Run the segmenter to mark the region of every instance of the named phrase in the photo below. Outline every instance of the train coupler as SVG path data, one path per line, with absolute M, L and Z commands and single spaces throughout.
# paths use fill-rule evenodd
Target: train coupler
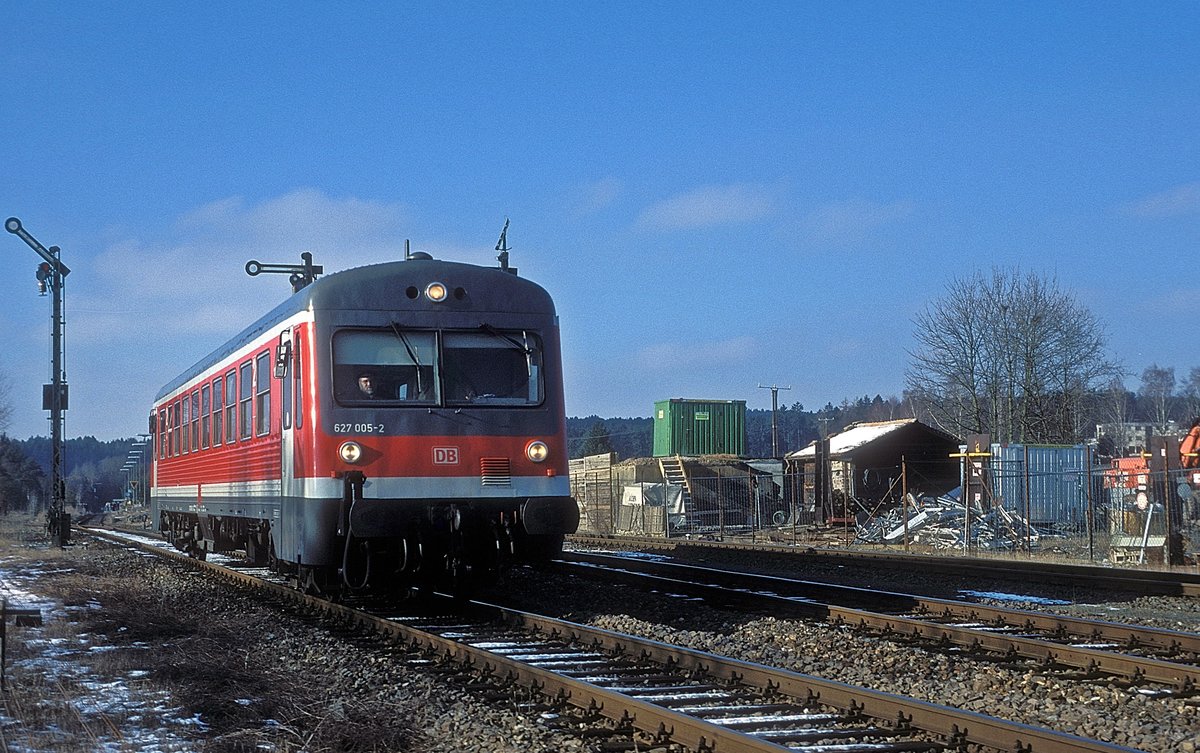
M 339 508 L 337 536 L 347 536 L 350 528 L 349 514 L 355 502 L 362 499 L 365 474 L 361 471 L 348 471 L 341 474 L 343 485 L 343 494 Z

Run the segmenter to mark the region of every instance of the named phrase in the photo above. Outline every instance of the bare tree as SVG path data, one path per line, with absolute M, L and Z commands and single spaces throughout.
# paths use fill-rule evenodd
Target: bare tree
M 911 400 L 923 406 L 918 412 L 952 434 L 965 434 L 964 428 L 991 425 L 988 407 L 989 396 L 994 402 L 996 395 L 988 395 L 989 380 L 985 372 L 988 357 L 986 353 L 986 320 L 969 284 L 956 280 L 949 287 L 946 296 L 917 315 L 915 337 L 919 346 L 910 352 L 911 364 L 907 376 L 907 393 Z
M 6 432 L 12 416 L 11 389 L 11 384 L 6 374 L 0 371 L 0 435 Z
M 1184 407 L 1184 421 L 1189 425 L 1200 416 L 1200 367 L 1192 367 L 1181 389 Z
M 951 282 L 944 297 L 928 304 L 914 320 L 916 346 L 909 352 L 910 366 L 906 376 L 909 396 L 925 404 L 920 412 L 954 434 L 988 433 L 1000 442 L 1079 442 L 1087 432 L 1098 391 L 1120 372 L 1106 354 L 1103 329 L 1092 313 L 1069 294 L 1061 290 L 1055 280 L 1016 270 L 994 269 L 989 276 L 980 272 Z
M 1141 382 L 1138 396 L 1151 411 L 1153 422 L 1160 433 L 1165 433 L 1169 422 L 1173 416 L 1173 403 L 1176 381 L 1174 367 L 1162 367 L 1153 364 L 1142 371 Z

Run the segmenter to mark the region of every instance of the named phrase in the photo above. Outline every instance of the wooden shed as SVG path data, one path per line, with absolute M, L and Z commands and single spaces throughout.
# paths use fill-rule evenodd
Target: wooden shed
M 961 440 L 948 433 L 914 419 L 856 423 L 826 438 L 826 450 L 822 451 L 820 439 L 786 456 L 787 474 L 800 487 L 789 491 L 800 501 L 800 508 L 812 514 L 814 523 L 842 522 L 862 514 L 875 514 L 898 503 L 906 492 L 937 496 L 959 485 L 959 461 L 951 456 L 958 452 Z

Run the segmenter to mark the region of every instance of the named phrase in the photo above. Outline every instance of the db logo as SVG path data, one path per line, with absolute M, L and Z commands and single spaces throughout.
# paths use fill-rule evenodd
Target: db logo
M 433 453 L 433 463 L 440 465 L 457 465 L 459 462 L 459 451 L 457 447 L 434 447 L 432 451 Z

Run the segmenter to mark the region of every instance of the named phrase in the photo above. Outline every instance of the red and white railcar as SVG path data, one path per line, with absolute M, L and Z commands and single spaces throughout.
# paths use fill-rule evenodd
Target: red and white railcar
M 499 570 L 507 561 L 545 558 L 560 551 L 563 537 L 578 526 L 578 508 L 569 494 L 558 320 L 547 291 L 509 270 L 433 260 L 423 253 L 409 259 L 348 270 L 316 280 L 163 388 L 152 406 L 151 430 L 156 436 L 152 480 L 152 513 L 160 531 L 181 548 L 202 557 L 208 551 L 244 550 L 249 558 L 295 574 L 300 585 L 312 589 L 403 586 L 419 578 L 467 577 Z

